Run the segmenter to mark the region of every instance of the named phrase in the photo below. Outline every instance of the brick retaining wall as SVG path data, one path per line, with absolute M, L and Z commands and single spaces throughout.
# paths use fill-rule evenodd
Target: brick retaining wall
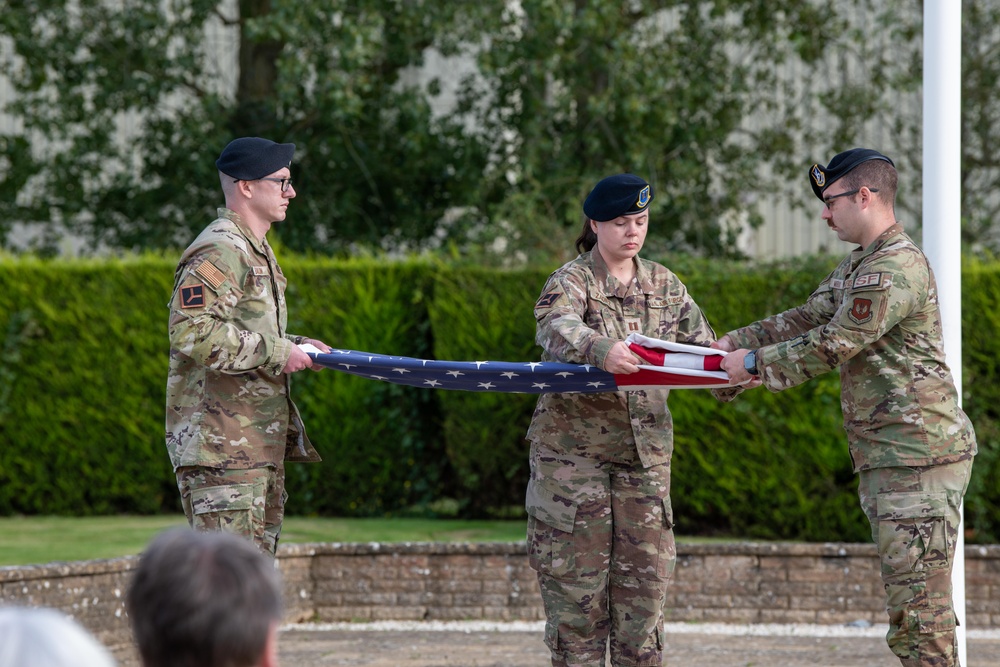
M 404 544 L 325 544 L 281 545 L 278 564 L 284 582 L 287 622 L 439 619 L 536 620 L 543 617 L 535 574 L 528 566 L 522 543 L 437 544 L 412 543 Z M 866 544 L 719 543 L 695 544 L 680 542 L 677 567 L 668 598 L 668 620 L 697 622 L 842 624 L 862 620 L 880 624 L 885 621 L 875 546 Z M 109 560 L 0 568 L 0 604 L 58 607 L 78 620 L 111 647 L 129 643 L 129 632 L 122 602 L 137 556 Z M 1000 628 L 1000 545 L 966 547 L 966 625 L 971 628 Z

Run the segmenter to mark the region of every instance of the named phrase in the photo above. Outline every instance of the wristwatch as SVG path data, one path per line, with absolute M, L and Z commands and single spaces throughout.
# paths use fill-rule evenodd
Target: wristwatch
M 759 374 L 756 357 L 757 350 L 751 350 L 744 356 L 744 369 L 751 375 L 756 376 Z

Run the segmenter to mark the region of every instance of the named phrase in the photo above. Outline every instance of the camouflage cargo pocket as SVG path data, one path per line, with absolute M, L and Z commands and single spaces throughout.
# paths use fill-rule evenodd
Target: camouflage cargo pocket
M 191 499 L 193 518 L 192 527 L 199 530 L 217 530 L 247 536 L 254 535 L 255 490 L 253 484 L 235 484 L 230 485 L 206 487 L 192 490 Z M 263 497 L 260 501 L 260 513 L 263 514 Z
M 571 538 L 574 527 L 577 508 L 570 500 L 559 496 L 533 479 L 529 483 L 526 495 L 526 510 L 529 516 L 527 532 L 529 564 L 536 571 L 558 577 L 574 571 L 574 546 Z
M 946 531 L 947 494 L 943 493 L 910 492 L 879 495 L 877 500 L 879 551 L 886 574 L 899 574 L 949 567 Z

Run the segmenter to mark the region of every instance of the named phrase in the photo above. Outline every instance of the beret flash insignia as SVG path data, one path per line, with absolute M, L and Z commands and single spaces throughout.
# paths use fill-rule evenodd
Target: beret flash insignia
M 818 164 L 814 164 L 812 168 L 811 173 L 813 180 L 817 187 L 823 187 L 826 183 L 826 179 L 825 174 Z
M 650 186 L 646 185 L 639 193 L 637 201 L 637 205 L 639 208 L 643 208 L 647 206 L 650 200 Z

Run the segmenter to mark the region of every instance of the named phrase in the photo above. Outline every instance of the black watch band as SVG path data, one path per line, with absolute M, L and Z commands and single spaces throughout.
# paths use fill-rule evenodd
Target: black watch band
M 757 376 L 759 373 L 757 366 L 757 362 L 756 358 L 757 350 L 750 350 L 744 358 L 744 365 L 745 369 L 750 375 Z

